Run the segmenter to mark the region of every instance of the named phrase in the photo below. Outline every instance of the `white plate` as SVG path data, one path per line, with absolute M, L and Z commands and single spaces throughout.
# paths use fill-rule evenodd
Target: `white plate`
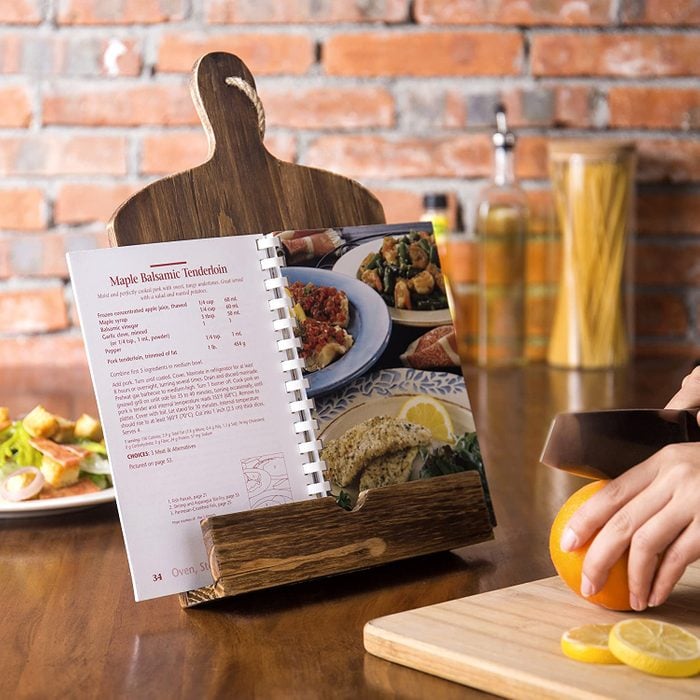
M 283 274 L 291 284 L 298 281 L 323 286 L 333 286 L 347 294 L 350 305 L 350 322 L 347 330 L 353 338 L 353 345 L 347 353 L 326 367 L 305 376 L 309 379 L 308 397 L 314 397 L 333 391 L 345 385 L 371 368 L 377 361 L 388 344 L 391 332 L 392 322 L 386 307 L 369 286 L 356 279 L 349 279 L 344 275 L 321 269 L 302 267 L 284 267 Z
M 21 502 L 11 502 L 0 500 L 0 519 L 52 516 L 95 506 L 104 503 L 115 501 L 115 489 L 111 487 L 101 491 L 85 494 L 47 499 L 34 500 Z
M 356 380 L 339 392 L 317 400 L 316 405 L 320 429 L 318 434 L 322 441 L 326 441 L 339 438 L 349 429 L 370 418 L 377 416 L 396 416 L 407 399 L 417 395 L 427 395 L 437 398 L 446 409 L 452 422 L 456 437 L 476 430 L 463 378 L 459 375 L 402 368 L 379 370 Z M 348 494 L 353 503 L 357 496 L 356 485 L 352 484 L 341 488 L 331 481 L 332 491 L 336 496 L 341 490 Z M 414 462 L 411 479 L 419 478 L 421 460 Z M 434 440 L 432 448 L 444 444 Z
M 405 310 L 388 307 L 392 320 L 401 325 L 417 327 L 434 327 L 451 323 L 451 317 L 449 308 L 432 311 Z M 364 243 L 350 250 L 339 258 L 333 267 L 333 271 L 357 278 L 357 271 L 365 257 L 372 252 L 378 252 L 381 246 L 381 239 Z
M 339 437 L 348 429 L 369 418 L 380 415 L 397 416 L 403 402 L 414 395 L 427 395 L 437 398 L 444 404 L 453 423 L 455 435 L 475 431 L 475 425 L 463 379 L 460 375 L 442 372 L 433 372 L 404 368 L 383 369 L 356 380 L 339 392 L 316 400 L 316 406 L 320 429 L 319 436 L 327 440 Z

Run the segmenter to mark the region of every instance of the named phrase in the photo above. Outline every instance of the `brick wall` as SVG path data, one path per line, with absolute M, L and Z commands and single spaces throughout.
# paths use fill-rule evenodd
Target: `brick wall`
M 205 142 L 188 95 L 187 82 L 192 63 L 205 51 L 228 50 L 241 56 L 255 74 L 267 114 L 267 147 L 280 158 L 329 169 L 356 178 L 380 196 L 390 222 L 418 218 L 423 191 L 446 191 L 465 210 L 490 172 L 489 126 L 496 101 L 502 96 L 519 135 L 517 170 L 531 196 L 541 229 L 546 231 L 549 214 L 545 147 L 548 137 L 601 134 L 633 138 L 638 142 L 637 345 L 639 353 L 700 354 L 700 0 L 303 0 L 0 0 L 0 362 L 84 361 L 64 260 L 65 251 L 105 245 L 104 223 L 123 198 L 158 176 L 198 164 L 206 155 Z M 534 314 L 530 356 L 541 357 L 546 328 Z

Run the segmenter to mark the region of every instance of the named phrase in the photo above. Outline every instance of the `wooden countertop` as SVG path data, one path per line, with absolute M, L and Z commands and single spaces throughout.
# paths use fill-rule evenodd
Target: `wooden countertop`
M 375 617 L 553 575 L 546 544 L 549 526 L 557 508 L 582 481 L 537 463 L 551 417 L 558 411 L 588 408 L 662 406 L 691 368 L 689 360 L 641 360 L 625 369 L 601 372 L 572 372 L 535 365 L 517 370 L 465 370 L 498 519 L 495 540 L 452 552 L 424 557 L 360 572 L 247 595 L 188 610 L 181 609 L 176 596 L 135 604 L 115 505 L 110 504 L 52 517 L 0 520 L 0 572 L 4 604 L 0 653 L 0 697 L 255 698 L 478 697 L 481 693 L 366 655 L 362 643 L 362 625 Z M 86 369 L 0 369 L 0 403 L 19 415 L 41 401 L 53 411 L 71 416 L 96 409 Z

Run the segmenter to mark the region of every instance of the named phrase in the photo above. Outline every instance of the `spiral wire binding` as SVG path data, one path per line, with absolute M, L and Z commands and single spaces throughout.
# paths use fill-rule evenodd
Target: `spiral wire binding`
M 268 272 L 270 276 L 265 280 L 265 288 L 273 294 L 269 300 L 269 306 L 274 315 L 273 328 L 278 335 L 277 348 L 286 357 L 281 363 L 281 368 L 285 376 L 285 387 L 290 399 L 289 407 L 292 414 L 297 414 L 294 429 L 299 441 L 298 446 L 300 455 L 306 456 L 307 460 L 303 465 L 303 473 L 310 477 L 306 487 L 310 496 L 323 497 L 330 494 L 330 484 L 325 478 L 325 465 L 320 456 L 322 441 L 316 437 L 317 423 L 313 415 L 315 408 L 313 400 L 307 397 L 308 380 L 303 376 L 304 362 L 299 353 L 301 342 L 294 334 L 295 322 L 293 317 L 291 300 L 286 291 L 287 283 L 281 269 L 284 265 L 284 260 L 278 239 L 272 233 L 257 238 L 257 248 L 261 253 L 261 269 Z

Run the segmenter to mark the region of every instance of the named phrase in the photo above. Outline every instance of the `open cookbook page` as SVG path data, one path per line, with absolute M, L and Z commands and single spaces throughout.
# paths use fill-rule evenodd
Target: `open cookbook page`
M 460 364 L 449 305 L 449 290 L 441 269 L 438 247 L 430 222 L 333 229 L 329 231 L 286 232 L 280 235 L 291 265 L 285 269 L 301 326 L 302 352 L 308 368 L 309 394 L 314 397 L 326 474 L 333 494 L 341 508 L 354 509 L 362 491 L 472 470 L 480 474 L 488 505 L 488 489 L 476 428 Z M 316 358 L 319 350 L 314 326 L 305 331 L 305 325 L 325 318 L 328 301 L 340 296 L 345 300 L 334 304 L 349 309 L 336 321 L 347 335 L 341 347 L 319 364 Z
M 488 503 L 488 489 L 473 417 L 461 371 L 448 302 L 448 293 L 430 223 L 274 233 L 285 263 L 275 296 L 278 306 L 284 306 L 291 340 L 305 364 L 295 381 L 302 384 L 292 396 L 280 349 L 270 307 L 269 270 L 262 269 L 255 241 L 271 236 L 242 236 L 156 244 L 70 254 L 69 265 L 114 476 L 117 498 L 137 600 L 184 591 L 213 583 L 199 525 L 203 518 L 330 494 L 341 508 L 353 510 L 362 491 L 468 471 L 478 471 Z M 303 423 L 296 423 L 289 403 L 309 397 L 316 406 Z M 313 457 L 299 455 L 301 442 L 315 446 Z
M 285 384 L 286 379 L 270 304 L 274 294 L 265 287 L 272 273 L 262 268 L 257 242 L 263 236 L 242 236 L 173 242 L 71 253 L 67 258 L 112 469 L 118 506 L 137 600 L 185 591 L 213 583 L 199 525 L 204 517 L 309 498 L 311 476 L 306 474 Z

